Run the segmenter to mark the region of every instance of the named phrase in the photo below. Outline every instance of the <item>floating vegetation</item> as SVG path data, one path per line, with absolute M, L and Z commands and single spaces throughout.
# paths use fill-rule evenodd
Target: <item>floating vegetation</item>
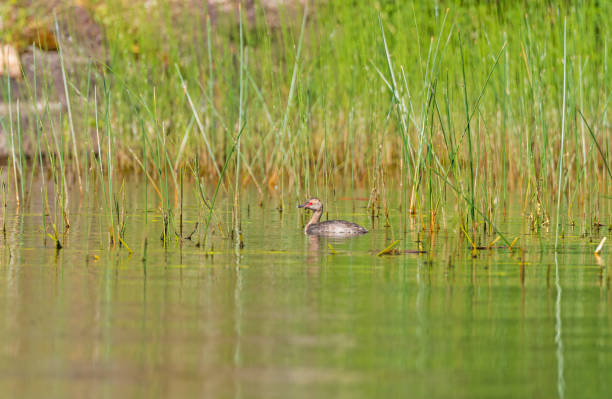
M 600 255 L 599 254 L 603 248 L 605 241 L 606 243 L 607 237 L 603 237 L 594 252 L 596 255 Z
M 399 250 L 395 249 L 395 248 L 400 241 L 399 240 L 395 240 L 389 245 L 385 248 L 377 253 L 377 256 L 388 255 L 396 255 L 400 253 Z

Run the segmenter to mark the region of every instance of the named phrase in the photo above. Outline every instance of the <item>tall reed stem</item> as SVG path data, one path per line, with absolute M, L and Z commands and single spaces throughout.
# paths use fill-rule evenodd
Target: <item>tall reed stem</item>
M 561 139 L 559 154 L 558 180 L 557 195 L 557 202 L 555 224 L 556 224 L 555 235 L 555 251 L 558 251 L 559 234 L 560 218 L 560 210 L 562 186 L 563 166 L 564 151 L 565 131 L 565 119 L 566 111 L 565 107 L 566 103 L 566 87 L 567 65 L 566 38 L 566 18 L 564 22 L 563 57 L 563 93 L 562 108 L 561 112 L 562 116 Z

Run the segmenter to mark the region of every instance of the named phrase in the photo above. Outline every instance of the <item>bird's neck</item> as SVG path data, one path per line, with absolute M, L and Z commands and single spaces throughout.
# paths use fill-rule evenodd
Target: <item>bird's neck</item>
M 306 225 L 305 227 L 305 231 L 307 231 L 310 226 L 314 224 L 319 223 L 321 217 L 323 212 L 323 208 L 322 208 L 316 211 L 315 210 L 310 220 Z

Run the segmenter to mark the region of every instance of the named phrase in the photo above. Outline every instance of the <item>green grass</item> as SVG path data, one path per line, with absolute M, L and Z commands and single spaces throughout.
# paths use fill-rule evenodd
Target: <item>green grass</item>
M 237 203 L 241 185 L 254 184 L 259 189 L 277 193 L 282 208 L 283 196 L 328 195 L 338 185 L 370 188 L 372 214 L 388 210 L 387 187 L 402 190 L 402 211 L 416 215 L 433 230 L 439 213 L 448 210 L 475 229 L 481 222 L 492 226 L 505 212 L 511 192 L 519 192 L 525 212 L 537 228 L 550 224 L 555 209 L 554 222 L 576 222 L 587 232 L 593 220 L 608 220 L 612 211 L 610 165 L 611 122 L 608 110 L 612 98 L 609 46 L 612 3 L 570 1 L 547 5 L 540 2 L 445 2 L 441 5 L 394 2 L 349 2 L 337 0 L 310 4 L 310 10 L 281 10 L 270 25 L 270 13 L 257 5 L 254 19 L 222 14 L 213 22 L 204 7 L 199 10 L 177 8 L 162 2 L 147 9 L 119 0 L 92 3 L 92 10 L 106 31 L 107 62 L 71 72 L 64 68 L 65 56 L 61 57 L 68 117 L 58 129 L 43 125 L 41 131 L 21 131 L 14 115 L 1 123 L 25 138 L 55 133 L 67 136 L 54 141 L 62 187 L 67 187 L 67 174 L 82 188 L 84 175 L 101 184 L 113 231 L 117 230 L 112 218 L 114 187 L 121 174 L 132 171 L 157 190 L 160 211 L 171 228 L 183 169 L 196 167 L 198 194 L 205 201 L 232 190 Z M 14 174 L 15 190 L 24 197 L 25 164 L 21 154 L 14 154 L 7 172 Z M 213 208 L 205 204 L 208 215 L 202 225 L 209 229 Z M 234 231 L 239 232 L 239 208 L 235 207 Z M 48 98 L 49 93 L 33 93 L 35 98 Z M 227 168 L 231 154 L 235 157 L 233 168 Z

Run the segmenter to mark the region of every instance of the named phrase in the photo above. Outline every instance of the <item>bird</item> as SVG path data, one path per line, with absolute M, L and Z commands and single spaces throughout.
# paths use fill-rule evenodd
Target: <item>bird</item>
M 331 220 L 320 222 L 320 219 L 323 212 L 323 203 L 317 198 L 311 198 L 302 204 L 298 205 L 298 208 L 304 208 L 313 211 L 313 214 L 310 220 L 306 225 L 304 229 L 305 234 L 310 235 L 339 236 L 344 236 L 359 235 L 368 233 L 368 230 L 358 224 L 343 220 Z

